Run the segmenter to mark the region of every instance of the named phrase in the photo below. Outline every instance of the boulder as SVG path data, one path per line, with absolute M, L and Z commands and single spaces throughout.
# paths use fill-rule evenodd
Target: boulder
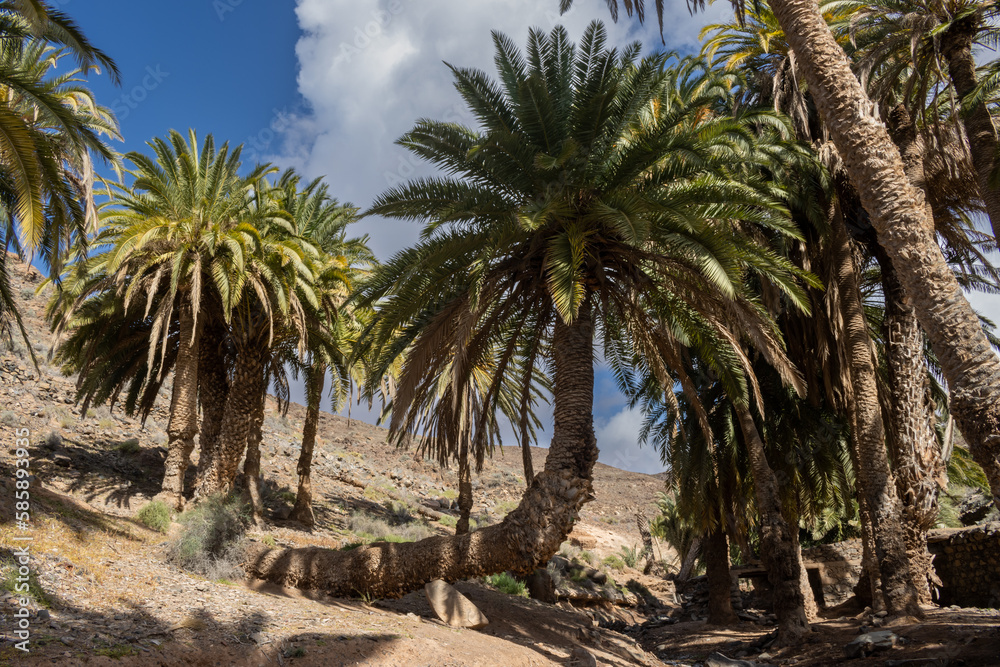
M 573 530 L 568 537 L 569 542 L 573 545 L 585 550 L 589 550 L 595 548 L 597 545 L 597 539 L 583 530 Z
M 489 621 L 475 605 L 448 583 L 439 579 L 430 582 L 425 585 L 425 594 L 431 607 L 439 619 L 451 626 L 475 629 L 479 629 L 488 625 Z
M 576 647 L 571 652 L 571 663 L 580 667 L 599 667 L 595 656 L 586 649 L 581 647 Z
M 849 658 L 862 658 L 877 651 L 892 649 L 898 641 L 899 637 L 890 631 L 877 631 L 875 632 L 870 632 L 860 635 L 845 646 L 845 655 Z

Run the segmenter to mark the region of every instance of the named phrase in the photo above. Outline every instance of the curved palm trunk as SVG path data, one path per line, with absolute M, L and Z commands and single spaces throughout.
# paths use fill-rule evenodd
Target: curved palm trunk
M 226 333 L 223 327 L 209 324 L 202 335 L 199 350 L 199 395 L 202 411 L 199 448 L 198 482 L 196 486 L 200 488 L 209 464 L 217 455 L 219 439 L 229 386 L 225 355 L 222 349 Z
M 266 402 L 266 393 L 259 398 L 257 406 L 250 416 L 249 428 L 242 479 L 244 498 L 250 510 L 250 517 L 253 524 L 258 526 L 262 518 L 263 510 L 260 488 L 260 447 Z
M 874 539 L 875 553 L 887 611 L 894 615 L 920 613 L 917 593 L 914 587 L 899 519 L 901 510 L 889 467 L 885 446 L 885 431 L 879 402 L 873 351 L 863 308 L 847 230 L 841 214 L 834 217 L 832 235 L 833 255 L 837 264 L 837 278 L 843 312 L 851 381 L 851 399 L 848 408 L 853 411 L 851 441 L 858 462 L 856 477 L 859 494 L 865 497 Z
M 732 607 L 732 581 L 729 545 L 724 526 L 720 523 L 707 536 L 704 543 L 704 551 L 709 592 L 709 612 L 708 623 L 714 625 L 731 625 L 737 623 L 738 619 Z
M 303 431 L 301 451 L 297 466 L 297 473 L 299 477 L 296 501 L 288 517 L 310 527 L 315 524 L 315 517 L 312 507 L 311 468 L 320 413 L 320 407 L 327 367 L 321 363 L 316 363 L 307 372 L 307 408 Z
M 198 497 L 204 497 L 217 493 L 227 493 L 232 487 L 252 429 L 253 420 L 266 389 L 264 369 L 267 349 L 262 345 L 258 347 L 248 346 L 237 354 L 232 381 L 225 407 L 216 455 L 208 464 L 206 471 L 198 490 Z
M 463 535 L 434 537 L 410 544 L 380 543 L 345 552 L 319 548 L 279 550 L 255 543 L 247 550 L 244 567 L 250 576 L 285 585 L 321 590 L 333 595 L 400 596 L 438 578 L 451 581 L 509 570 L 525 576 L 550 559 L 572 528 L 581 507 L 592 498 L 592 471 L 598 452 L 592 418 L 594 374 L 593 359 L 593 325 L 588 298 L 572 325 L 556 321 L 553 343 L 555 368 L 553 436 L 544 470 L 537 474 L 518 505 L 501 523 Z
M 469 444 L 467 439 L 463 438 L 459 446 L 459 462 L 458 466 L 459 488 L 458 504 L 460 516 L 456 525 L 456 535 L 468 534 L 470 528 L 470 520 L 473 501 L 471 478 L 471 468 L 468 453 Z
M 767 461 L 763 442 L 747 406 L 734 401 L 733 405 L 738 417 L 750 460 L 758 511 L 760 515 L 760 554 L 772 588 L 773 604 L 778 623 L 779 640 L 783 643 L 797 642 L 809 629 L 801 586 L 800 565 L 797 544 L 797 527 L 790 526 L 783 518 L 777 478 Z
M 534 477 L 533 464 L 530 443 L 526 440 L 521 443 L 523 471 L 524 473 L 526 485 L 530 487 L 531 481 Z
M 990 220 L 994 237 L 1000 238 L 1000 191 L 989 184 L 990 176 L 995 168 L 995 158 L 998 148 L 997 132 L 989 112 L 983 103 L 973 108 L 962 118 L 969 145 L 970 155 L 975 170 L 980 193 Z M 979 15 L 973 15 L 954 22 L 941 38 L 941 49 L 949 63 L 949 75 L 959 99 L 963 99 L 973 91 L 977 85 L 976 66 L 972 50 L 976 35 L 981 26 Z
M 167 429 L 169 440 L 167 457 L 164 466 L 165 470 L 159 497 L 179 512 L 184 507 L 184 480 L 194 446 L 194 438 L 198 431 L 198 374 L 200 322 L 196 324 L 192 304 L 187 300 L 179 306 L 179 342 L 171 400 L 169 421 Z
M 683 557 L 680 568 L 676 577 L 678 581 L 685 581 L 690 578 L 695 566 L 698 557 L 703 547 L 703 542 L 701 537 L 695 537 L 692 541 L 691 546 Z
M 871 104 L 850 68 L 847 58 L 824 21 L 815 0 L 771 0 L 771 6 L 804 71 L 810 91 L 865 208 L 869 212 L 882 244 L 898 271 L 901 283 L 912 301 L 918 320 L 928 335 L 950 387 L 951 409 L 976 461 L 982 466 L 991 484 L 995 504 L 1000 508 L 1000 359 L 991 348 L 977 318 L 937 244 L 931 224 L 924 210 L 922 193 L 908 184 L 900 155 L 882 124 L 868 113 Z

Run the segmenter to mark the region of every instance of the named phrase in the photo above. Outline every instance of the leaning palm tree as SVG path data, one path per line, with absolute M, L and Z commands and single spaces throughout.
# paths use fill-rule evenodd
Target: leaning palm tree
M 259 234 L 248 222 L 248 180 L 239 175 L 240 149 L 230 152 L 227 143 L 217 150 L 211 135 L 201 144 L 193 130 L 186 137 L 175 131 L 167 138 L 148 142 L 154 157 L 132 152 L 127 156 L 134 166 L 129 172 L 134 180 L 130 187 L 111 185 L 109 201 L 101 206 L 100 217 L 103 228 L 94 243 L 109 247 L 92 269 L 105 275 L 95 286 L 95 290 L 112 290 L 121 298 L 124 311 L 145 307 L 144 319 L 152 314 L 148 345 L 147 374 L 156 368 L 160 378 L 168 369 L 162 362 L 170 345 L 172 324 L 177 318 L 177 347 L 168 428 L 169 443 L 162 490 L 163 498 L 178 508 L 183 506 L 183 480 L 198 429 L 198 375 L 199 346 L 205 311 L 218 311 L 226 320 L 242 296 L 243 272 L 248 257 L 259 244 Z
M 1000 359 L 992 350 L 979 321 L 938 246 L 925 210 L 922 193 L 908 182 L 900 153 L 882 123 L 869 112 L 871 104 L 814 0 L 771 0 L 770 4 L 803 71 L 815 104 L 864 207 L 899 275 L 900 280 L 937 355 L 950 388 L 952 411 L 976 461 L 982 466 L 990 482 L 995 504 L 1000 508 Z M 560 7 L 565 10 L 572 4 L 572 0 L 561 0 Z M 693 7 L 704 7 L 704 0 L 693 0 Z M 617 8 L 617 0 L 608 0 L 609 7 Z M 662 11 L 662 1 L 656 0 L 657 9 Z M 742 11 L 744 2 L 733 2 Z
M 491 405 L 515 354 L 525 348 L 523 392 L 544 351 L 553 373 L 554 429 L 544 469 L 535 475 L 519 506 L 500 523 L 463 536 L 431 538 L 411 545 L 373 545 L 348 552 L 251 549 L 246 569 L 255 577 L 338 593 L 361 592 L 377 596 L 399 595 L 435 578 L 456 579 L 509 569 L 528 573 L 556 551 L 592 492 L 592 469 L 598 454 L 592 418 L 595 343 L 631 345 L 664 361 L 656 369 L 667 372 L 688 345 L 699 348 L 734 393 L 745 396 L 746 384 L 732 340 L 720 322 L 738 316 L 766 351 L 778 355 L 781 349 L 765 316 L 743 293 L 745 272 L 762 272 L 796 298 L 794 272 L 779 258 L 741 235 L 732 221 L 743 219 L 793 234 L 780 206 L 757 190 L 726 177 L 724 168 L 734 157 L 717 134 L 697 132 L 696 125 L 706 103 L 681 99 L 662 55 L 639 59 L 639 45 L 608 51 L 604 26 L 594 23 L 576 47 L 561 26 L 548 35 L 532 30 L 524 54 L 504 35 L 494 34 L 499 82 L 479 71 L 452 67 L 457 89 L 479 122 L 479 129 L 423 120 L 399 142 L 451 175 L 413 181 L 380 195 L 369 213 L 427 222 L 421 242 L 380 267 L 361 289 L 357 301 L 380 308 L 362 339 L 376 377 L 404 351 L 409 350 L 392 403 L 397 415 L 418 403 L 449 364 L 459 393 L 469 380 L 466 370 L 491 345 L 503 349 L 483 403 Z M 475 420 L 485 424 L 491 416 L 481 412 Z

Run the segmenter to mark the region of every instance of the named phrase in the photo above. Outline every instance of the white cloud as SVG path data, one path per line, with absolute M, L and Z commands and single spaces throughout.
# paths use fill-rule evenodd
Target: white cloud
M 638 437 L 643 419 L 642 413 L 634 409 L 624 408 L 606 420 L 600 420 L 596 425 L 595 431 L 600 452 L 599 461 L 620 469 L 653 474 L 662 472 L 665 468 L 657 452 L 649 445 L 640 446 Z
M 622 23 L 612 24 L 604 0 L 577 0 L 572 10 L 560 18 L 557 0 L 362 0 L 358 1 L 298 0 L 297 15 L 303 34 L 297 45 L 299 90 L 311 110 L 287 129 L 282 152 L 269 157 L 282 166 L 295 166 L 308 177 L 325 176 L 335 196 L 365 208 L 390 185 L 428 172 L 428 168 L 393 143 L 421 117 L 473 123 L 452 84 L 451 73 L 442 61 L 461 67 L 475 67 L 494 74 L 491 30 L 497 29 L 523 45 L 532 26 L 548 31 L 561 22 L 577 40 L 591 19 L 605 21 L 611 43 L 622 45 L 638 38 L 650 49 L 662 47 L 654 21 L 643 28 L 622 16 Z M 683 0 L 669 0 L 665 36 L 668 49 L 696 49 L 700 26 L 732 15 L 727 3 L 718 3 L 691 17 Z M 419 229 L 416 224 L 372 219 L 359 224 L 360 230 L 371 235 L 373 248 L 382 259 L 416 240 Z

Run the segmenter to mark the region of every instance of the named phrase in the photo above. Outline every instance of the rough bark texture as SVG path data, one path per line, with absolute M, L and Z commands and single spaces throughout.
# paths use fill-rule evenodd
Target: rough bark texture
M 905 543 L 899 521 L 901 509 L 889 467 L 885 445 L 886 437 L 879 399 L 873 352 L 861 299 L 848 233 L 842 216 L 838 215 L 833 219 L 832 234 L 833 255 L 838 264 L 837 278 L 847 340 L 846 345 L 850 365 L 852 424 L 851 442 L 858 465 L 855 471 L 859 496 L 864 495 L 873 533 L 875 552 L 887 611 L 894 615 L 918 615 L 920 611 L 917 593 L 907 558 Z
M 657 565 L 653 547 L 653 542 L 647 518 L 642 512 L 636 512 L 636 519 L 637 526 L 643 546 L 642 551 L 638 557 L 645 560 L 645 564 L 643 568 L 643 574 L 648 575 L 652 572 Z M 656 574 L 662 574 L 661 571 Z
M 260 486 L 260 444 L 262 440 L 262 430 L 264 418 L 266 399 L 266 394 L 262 394 L 258 399 L 257 405 L 251 414 L 246 444 L 246 456 L 243 470 L 242 483 L 244 498 L 250 510 L 251 521 L 257 526 L 261 521 L 263 509 Z
M 534 476 L 533 464 L 530 443 L 526 440 L 521 443 L 522 457 L 522 462 L 526 485 L 529 487 Z
M 198 490 L 198 496 L 203 497 L 216 493 L 226 493 L 231 489 L 247 444 L 252 425 L 252 420 L 265 389 L 264 380 L 265 351 L 262 346 L 258 348 L 248 346 L 246 350 L 240 352 L 236 358 L 232 381 L 224 411 L 217 455 L 208 464 Z
M 458 505 L 460 514 L 456 527 L 456 535 L 468 534 L 470 527 L 470 520 L 473 503 L 473 497 L 471 479 L 471 468 L 468 455 L 469 445 L 468 440 L 464 439 L 460 444 L 458 469 L 459 487 Z
M 692 540 L 691 547 L 685 555 L 678 573 L 676 577 L 677 581 L 687 581 L 690 577 L 702 548 L 702 539 L 697 537 Z
M 178 511 L 182 510 L 184 505 L 184 480 L 194 446 L 194 439 L 198 431 L 198 374 L 200 321 L 196 325 L 192 303 L 186 302 L 179 306 L 179 347 L 175 367 L 168 426 L 167 431 L 169 439 L 161 491 L 158 497 Z
M 295 503 L 288 517 L 310 527 L 316 523 L 312 507 L 311 468 L 320 413 L 320 406 L 326 374 L 326 365 L 317 364 L 309 369 L 307 377 L 307 407 L 305 421 L 303 427 L 302 443 L 297 466 L 298 486 Z
M 879 240 L 899 272 L 899 278 L 938 357 L 951 392 L 951 411 L 968 443 L 973 457 L 983 468 L 991 485 L 995 504 L 1000 508 L 1000 359 L 991 348 L 975 314 L 943 256 L 923 206 L 923 193 L 909 185 L 900 156 L 881 122 L 869 113 L 871 104 L 851 70 L 846 56 L 824 21 L 815 0 L 772 0 L 771 5 L 803 71 L 813 99 L 879 236 Z
M 932 604 L 932 588 L 939 583 L 927 545 L 927 531 L 935 525 L 938 512 L 938 490 L 947 480 L 945 466 L 934 428 L 934 409 L 931 401 L 924 352 L 924 336 L 913 307 L 907 299 L 894 266 L 878 245 L 875 254 L 881 267 L 885 312 L 883 325 L 890 396 L 890 425 L 888 442 L 892 455 L 894 476 L 903 511 L 903 529 L 914 584 L 922 604 Z M 899 148 L 908 180 L 917 189 L 925 186 L 923 162 L 924 148 L 905 105 L 900 104 L 888 115 L 887 124 L 892 140 Z M 924 213 L 933 220 L 933 210 L 926 204 Z
M 763 442 L 748 407 L 734 403 L 749 456 L 758 511 L 760 515 L 760 554 L 772 588 L 774 612 L 777 616 L 779 639 L 783 644 L 797 642 L 809 629 L 800 582 L 800 569 L 797 545 L 797 527 L 789 526 L 783 517 L 777 478 L 767 461 Z
M 199 349 L 199 396 L 202 412 L 202 419 L 199 440 L 198 488 L 199 488 L 210 463 L 218 454 L 218 445 L 229 387 L 228 374 L 223 346 L 226 334 L 225 329 L 218 325 L 208 324 L 202 334 Z
M 715 625 L 730 625 L 735 624 L 739 621 L 732 607 L 732 577 L 730 569 L 729 545 L 723 525 L 718 525 L 715 529 L 709 532 L 704 543 L 706 570 L 709 592 L 709 610 L 708 623 Z
M 380 543 L 346 552 L 319 548 L 277 550 L 255 543 L 248 548 L 243 567 L 250 576 L 284 585 L 324 591 L 332 595 L 355 595 L 360 593 L 376 597 L 396 597 L 416 589 L 434 578 L 452 582 L 507 570 L 526 576 L 552 557 L 571 530 L 581 507 L 592 498 L 592 472 L 598 453 L 593 426 L 593 326 L 588 299 L 573 324 L 556 323 L 553 341 L 555 374 L 553 435 L 544 470 L 535 475 L 520 504 L 499 523 L 465 535 L 439 536 L 408 544 Z
M 970 155 L 975 170 L 980 193 L 990 220 L 994 237 L 1000 238 L 1000 190 L 989 185 L 990 176 L 995 167 L 995 158 L 998 148 L 997 132 L 989 112 L 984 104 L 979 104 L 962 117 L 969 145 Z M 982 27 L 979 15 L 974 14 L 954 22 L 941 38 L 941 49 L 949 63 L 949 76 L 953 84 L 959 100 L 963 99 L 975 89 L 977 84 L 976 65 L 973 54 L 973 44 L 978 30 Z

